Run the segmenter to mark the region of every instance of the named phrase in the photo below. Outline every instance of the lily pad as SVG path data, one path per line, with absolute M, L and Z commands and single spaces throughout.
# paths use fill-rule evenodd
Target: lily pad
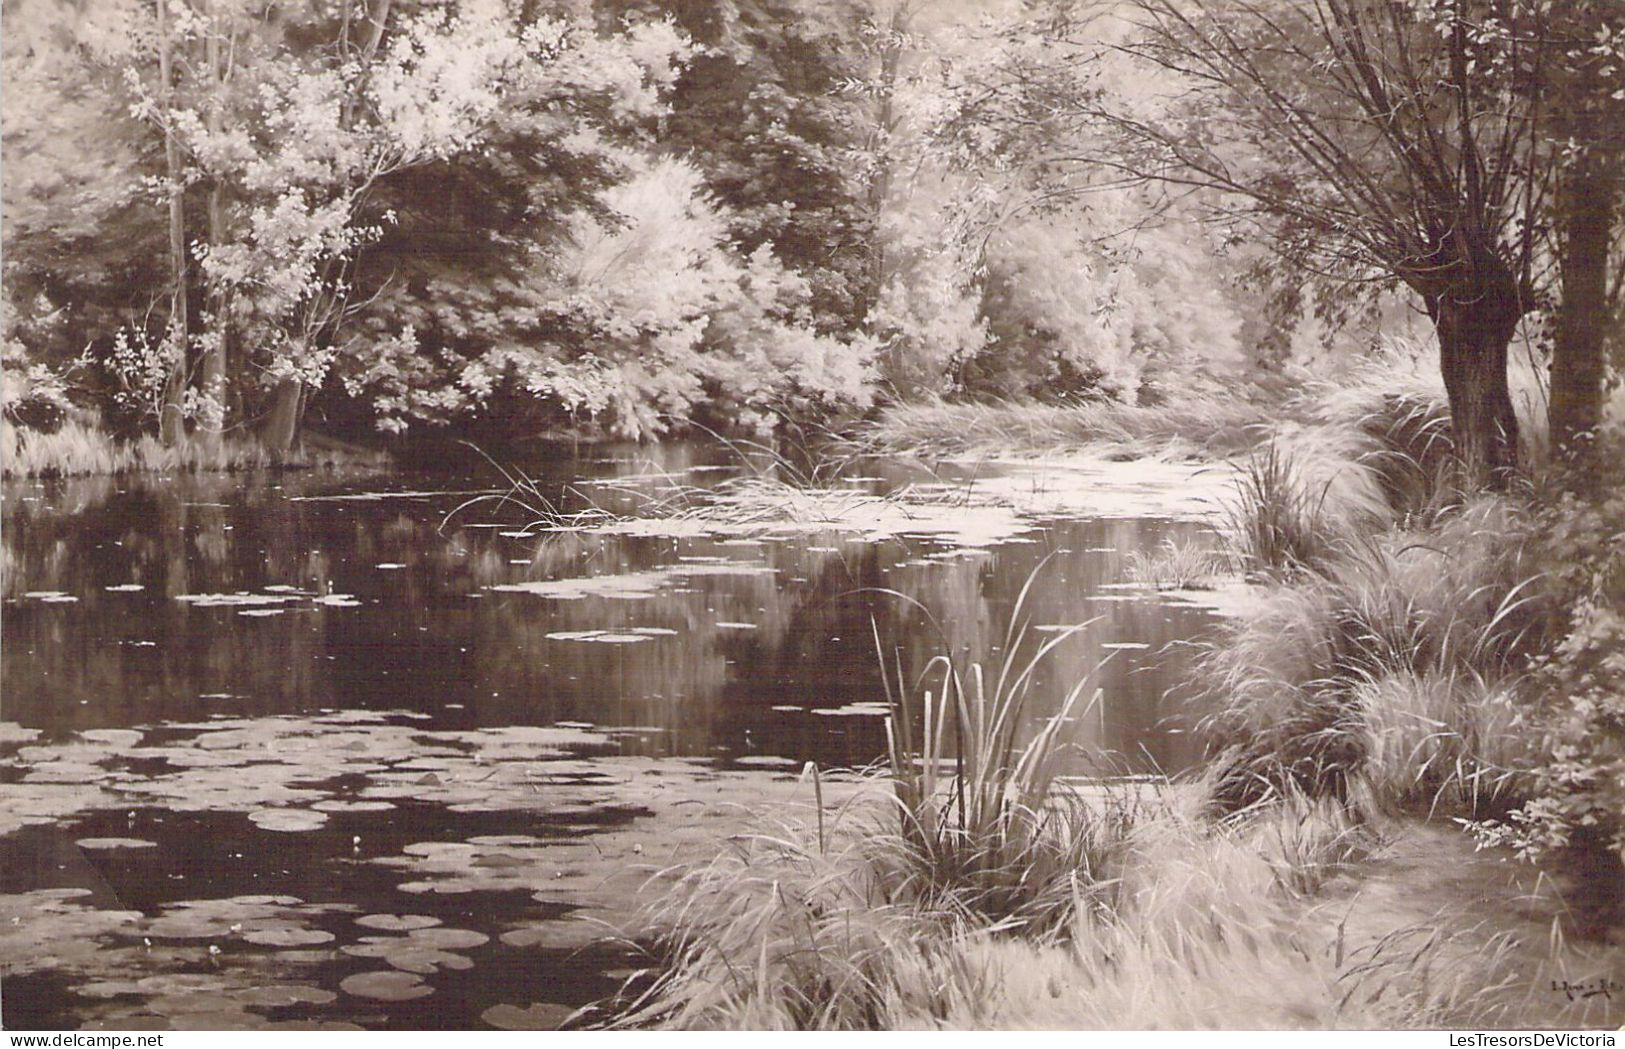
M 425 915 L 411 914 L 400 915 L 379 913 L 366 915 L 355 919 L 355 923 L 364 927 L 393 932 L 406 932 L 438 926 L 442 924 L 440 919 Z
M 384 961 L 394 968 L 408 972 L 426 975 L 445 969 L 454 970 L 465 970 L 473 967 L 473 962 L 463 955 L 432 948 L 394 949 L 382 955 Z
M 253 810 L 248 817 L 255 825 L 264 830 L 280 832 L 300 832 L 313 830 L 321 827 L 327 823 L 329 818 L 325 813 L 300 809 L 270 808 Z
M 330 799 L 312 804 L 313 809 L 324 812 L 370 812 L 385 811 L 394 809 L 395 805 L 389 801 L 379 800 L 360 800 Z
M 89 837 L 76 840 L 75 844 L 82 849 L 107 850 L 126 848 L 138 849 L 156 847 L 157 843 L 149 840 L 130 838 L 108 837 L 102 838 Z
M 354 996 L 392 1002 L 413 1000 L 433 993 L 433 988 L 425 984 L 419 975 L 391 969 L 383 971 L 355 974 L 340 981 L 340 989 L 346 993 Z
M 242 1005 L 274 1008 L 302 1004 L 326 1004 L 335 1001 L 337 996 L 334 992 L 312 986 L 287 984 L 283 985 L 268 985 L 245 988 L 230 993 L 229 997 Z
M 119 748 L 129 747 L 139 743 L 143 736 L 141 731 L 130 729 L 92 729 L 80 732 L 80 737 L 84 740 Z
M 489 935 L 471 930 L 448 928 L 422 928 L 410 932 L 409 936 L 414 946 L 429 947 L 440 949 L 464 949 L 483 945 L 489 941 Z
M 243 939 L 250 943 L 275 947 L 297 947 L 310 946 L 331 942 L 336 938 L 332 933 L 321 930 L 309 929 L 292 926 L 274 926 L 274 927 L 252 930 L 243 934 Z
M 7 722 L 0 722 L 0 744 L 9 743 L 26 743 L 36 738 L 41 734 L 39 729 L 24 728 L 17 722 Z
M 516 1031 L 539 1030 L 557 1030 L 577 1011 L 568 1006 L 551 1003 L 534 1003 L 523 1007 L 502 1004 L 488 1008 L 480 1015 L 483 1021 L 502 1030 Z

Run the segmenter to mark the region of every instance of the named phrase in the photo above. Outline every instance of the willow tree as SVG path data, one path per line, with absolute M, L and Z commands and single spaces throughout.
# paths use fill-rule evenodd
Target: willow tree
M 1135 33 L 1120 49 L 1156 68 L 1175 87 L 1172 96 L 1136 105 L 1098 105 L 1098 113 L 1124 136 L 1120 162 L 1130 173 L 1219 190 L 1252 218 L 1262 219 L 1300 264 L 1323 275 L 1402 282 L 1418 295 L 1435 327 L 1456 446 L 1469 482 L 1503 486 L 1518 463 L 1518 426 L 1507 382 L 1508 348 L 1522 317 L 1535 308 L 1545 181 L 1539 177 L 1549 140 L 1540 90 L 1552 4 L 1538 0 L 1131 0 Z

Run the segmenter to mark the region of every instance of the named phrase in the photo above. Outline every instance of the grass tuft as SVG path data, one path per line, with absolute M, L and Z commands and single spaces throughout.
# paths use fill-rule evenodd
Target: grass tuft
M 1039 932 L 1059 927 L 1084 898 L 1108 889 L 1134 812 L 1128 796 L 1105 791 L 1087 800 L 1074 788 L 1057 784 L 1067 748 L 1064 733 L 1092 679 L 1088 675 L 1074 684 L 1055 711 L 1029 736 L 1027 701 L 1034 674 L 1047 655 L 1087 623 L 1056 634 L 1034 648 L 1024 642 L 1023 608 L 1036 571 L 1019 594 L 1004 641 L 1005 661 L 991 670 L 977 663 L 962 669 L 950 656 L 935 656 L 921 676 L 922 689 L 908 689 L 899 660 L 886 684 L 892 710 L 887 722 L 888 755 L 898 826 L 894 839 L 881 842 L 869 860 L 888 882 L 931 908 L 973 915 L 1008 928 L 1026 927 Z M 1016 654 L 1024 648 L 1033 652 L 1024 662 Z
M 1384 812 L 1417 807 L 1476 813 L 1505 806 L 1516 793 L 1517 770 L 1527 764 L 1520 733 L 1511 731 L 1524 664 L 1541 646 L 1546 597 L 1525 553 L 1529 527 L 1524 512 L 1502 499 L 1483 497 L 1423 530 L 1395 529 L 1356 541 L 1333 542 L 1314 572 L 1278 585 L 1254 615 L 1230 627 L 1208 652 L 1202 667 L 1205 693 L 1222 708 L 1205 726 L 1228 754 L 1215 796 L 1221 809 L 1243 807 L 1290 785 L 1315 797 L 1327 795 Z
M 1153 551 L 1130 550 L 1125 565 L 1129 580 L 1160 590 L 1212 589 L 1217 580 L 1236 575 L 1241 567 L 1240 559 L 1227 547 L 1216 548 L 1197 542 L 1177 541 L 1169 536 Z

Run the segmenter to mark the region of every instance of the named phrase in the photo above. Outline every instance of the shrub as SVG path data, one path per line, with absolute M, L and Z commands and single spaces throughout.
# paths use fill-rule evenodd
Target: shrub
M 1603 484 L 1591 498 L 1565 494 L 1537 516 L 1542 561 L 1560 595 L 1553 608 L 1555 642 L 1538 662 L 1534 684 L 1540 700 L 1534 716 L 1547 758 L 1534 768 L 1530 800 L 1502 821 L 1486 821 L 1476 827 L 1484 841 L 1511 845 L 1528 858 L 1549 860 L 1568 850 L 1606 850 L 1618 858 L 1613 864 L 1616 888 L 1625 887 L 1625 878 L 1619 878 L 1619 861 L 1625 861 L 1625 540 L 1625 497 L 1615 485 Z

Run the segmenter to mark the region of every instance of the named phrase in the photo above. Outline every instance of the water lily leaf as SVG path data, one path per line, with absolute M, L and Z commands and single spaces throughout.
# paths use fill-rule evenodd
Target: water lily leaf
M 156 842 L 143 839 L 109 837 L 107 838 L 87 838 L 77 839 L 75 844 L 82 849 L 107 850 L 126 848 L 138 849 L 156 847 Z
M 324 812 L 368 812 L 385 811 L 394 809 L 395 805 L 389 801 L 379 800 L 356 800 L 331 799 L 315 803 L 311 808 Z
M 506 835 L 486 835 L 472 837 L 468 839 L 469 844 L 484 846 L 517 846 L 542 844 L 542 839 L 531 835 L 510 834 Z
M 634 643 L 649 640 L 647 636 L 640 634 L 614 632 L 602 630 L 588 630 L 584 631 L 564 631 L 548 633 L 546 637 L 550 640 L 620 644 Z
M 317 829 L 326 824 L 329 818 L 325 813 L 299 809 L 268 808 L 255 810 L 249 813 L 249 820 L 263 830 L 282 832 L 301 832 Z
M 605 928 L 598 924 L 577 919 L 565 919 L 554 921 L 545 921 L 508 930 L 500 934 L 501 941 L 510 946 L 522 948 L 537 947 L 549 949 L 577 949 L 602 941 L 606 934 Z
M 331 991 L 307 985 L 284 984 L 245 988 L 231 992 L 229 997 L 242 1005 L 265 1007 L 283 1007 L 298 1004 L 326 1004 L 335 1001 L 338 995 Z
M 473 962 L 465 956 L 433 948 L 410 947 L 405 949 L 395 949 L 383 954 L 384 961 L 393 967 L 408 972 L 428 975 L 442 969 L 465 970 L 473 967 Z
M 535 1003 L 524 1007 L 502 1004 L 488 1008 L 480 1015 L 483 1021 L 502 1030 L 518 1031 L 527 1030 L 557 1030 L 577 1011 L 568 1006 L 551 1003 Z
M 80 737 L 84 740 L 117 748 L 124 748 L 132 746 L 140 742 L 144 734 L 139 731 L 128 729 L 94 729 L 81 732 Z
M 393 932 L 406 932 L 438 926 L 442 924 L 440 919 L 425 915 L 411 914 L 400 915 L 379 913 L 366 915 L 355 919 L 355 924 L 370 928 Z
M 11 743 L 26 743 L 36 738 L 41 734 L 39 729 L 23 728 L 18 722 L 0 722 L 0 744 Z
M 221 916 L 181 912 L 165 914 L 149 922 L 144 931 L 147 936 L 157 939 L 188 940 L 209 939 L 228 935 L 230 923 Z
M 409 844 L 403 847 L 402 852 L 411 855 L 440 860 L 458 858 L 470 858 L 478 851 L 475 846 L 461 842 L 422 842 Z
M 355 974 L 340 981 L 340 989 L 350 995 L 384 1001 L 405 1001 L 423 997 L 433 993 L 433 988 L 423 983 L 421 977 L 415 974 L 392 969 L 383 971 Z
M 268 1022 L 265 1017 L 236 1010 L 220 1010 L 179 1014 L 171 1017 L 170 1027 L 174 1030 L 207 1031 L 238 1030 L 256 1030 L 265 1027 Z
M 294 947 L 309 946 L 331 942 L 336 938 L 332 933 L 320 930 L 281 926 L 251 930 L 243 934 L 243 939 L 251 943 L 267 946 L 280 947 Z
M 489 935 L 471 930 L 448 928 L 422 928 L 410 932 L 409 936 L 414 946 L 442 949 L 462 949 L 475 947 L 487 943 L 490 939 Z

